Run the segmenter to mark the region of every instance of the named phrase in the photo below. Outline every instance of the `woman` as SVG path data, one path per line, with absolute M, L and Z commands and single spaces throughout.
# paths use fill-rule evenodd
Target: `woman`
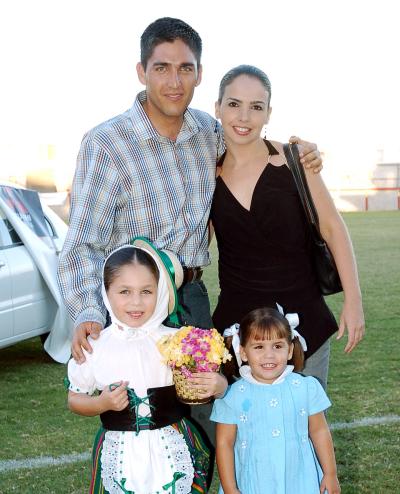
M 326 386 L 329 358 L 329 338 L 339 327 L 320 293 L 312 266 L 308 230 L 297 189 L 285 159 L 282 144 L 264 140 L 259 136 L 270 117 L 271 84 L 265 73 L 253 66 L 241 65 L 229 71 L 221 80 L 215 115 L 221 120 L 227 150 L 218 165 L 216 188 L 211 211 L 211 218 L 218 244 L 219 254 L 219 276 L 221 292 L 213 318 L 215 326 L 221 331 L 240 320 L 248 312 L 258 307 L 282 305 L 287 313 L 296 312 L 300 318 L 300 331 L 306 339 L 308 347 L 305 373 L 317 377 Z M 337 211 L 320 175 L 305 169 L 307 179 L 319 217 L 321 232 L 334 256 L 343 286 L 344 300 L 337 339 L 341 338 L 347 326 L 348 340 L 345 351 L 350 353 L 364 336 L 364 318 L 356 265 L 351 242 L 345 225 Z

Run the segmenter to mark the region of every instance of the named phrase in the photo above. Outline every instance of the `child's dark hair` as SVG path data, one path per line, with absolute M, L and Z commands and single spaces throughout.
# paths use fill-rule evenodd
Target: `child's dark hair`
M 278 338 L 285 338 L 289 345 L 293 342 L 294 346 L 292 359 L 288 363 L 294 365 L 294 371 L 301 371 L 304 367 L 304 354 L 303 349 L 297 336 L 292 341 L 291 333 L 291 329 L 288 321 L 280 312 L 272 308 L 265 307 L 254 310 L 245 315 L 240 324 L 240 343 L 243 348 L 251 337 L 257 340 L 268 340 Z
M 185 43 L 191 50 L 195 56 L 197 61 L 197 68 L 199 68 L 202 51 L 202 41 L 199 35 L 190 25 L 179 19 L 167 17 L 163 17 L 158 19 L 149 25 L 142 34 L 140 46 L 141 50 L 141 64 L 146 71 L 147 63 L 157 45 L 166 42 L 173 42 L 178 39 Z
M 131 264 L 136 264 L 148 267 L 158 282 L 159 278 L 159 271 L 156 262 L 148 253 L 141 249 L 133 247 L 125 247 L 127 248 L 122 248 L 114 252 L 107 260 L 104 267 L 104 286 L 107 292 L 110 285 L 118 274 L 119 271 L 123 266 Z

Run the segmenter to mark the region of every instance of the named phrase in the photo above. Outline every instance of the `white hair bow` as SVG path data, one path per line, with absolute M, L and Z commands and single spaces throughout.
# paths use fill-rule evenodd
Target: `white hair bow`
M 240 367 L 242 363 L 239 350 L 240 344 L 239 332 L 240 326 L 237 322 L 231 326 L 225 329 L 222 336 L 227 337 L 232 336 L 232 345 L 239 368 Z
M 297 313 L 290 313 L 284 314 L 283 308 L 277 302 L 276 305 L 278 309 L 278 310 L 287 320 L 291 329 L 291 337 L 292 341 L 296 336 L 298 338 L 303 349 L 303 351 L 307 351 L 307 346 L 306 341 L 295 328 L 299 325 L 299 318 Z

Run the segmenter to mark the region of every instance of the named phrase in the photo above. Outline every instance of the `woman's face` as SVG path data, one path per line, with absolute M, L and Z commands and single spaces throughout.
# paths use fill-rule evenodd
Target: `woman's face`
M 139 327 L 149 320 L 155 310 L 157 299 L 157 292 L 158 284 L 154 275 L 148 267 L 138 264 L 128 264 L 121 267 L 110 284 L 107 293 L 108 298 L 113 312 L 118 320 L 132 328 Z
M 268 123 L 271 110 L 269 106 L 269 96 L 268 92 L 260 81 L 256 77 L 248 76 L 243 74 L 234 79 L 225 89 L 221 103 L 216 102 L 216 117 L 221 120 L 224 132 L 225 143 L 246 144 L 259 139 L 263 126 Z

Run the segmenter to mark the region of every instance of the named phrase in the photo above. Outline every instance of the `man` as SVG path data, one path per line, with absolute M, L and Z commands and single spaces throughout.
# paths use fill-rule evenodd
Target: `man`
M 60 259 L 59 268 L 59 282 L 66 304 L 75 323 L 71 355 L 79 362 L 84 362 L 82 347 L 91 352 L 91 347 L 87 340 L 89 334 L 96 338 L 105 324 L 106 312 L 101 296 L 101 271 L 104 258 L 117 247 L 127 243 L 135 236 L 146 236 L 160 249 L 169 249 L 177 254 L 184 267 L 185 280 L 179 294 L 181 305 L 186 308 L 185 321 L 203 328 L 212 327 L 207 291 L 201 279 L 202 267 L 209 263 L 208 246 L 208 218 L 215 185 L 215 169 L 218 156 L 222 154 L 224 146 L 219 124 L 207 113 L 188 108 L 195 89 L 201 82 L 202 71 L 201 60 L 202 42 L 197 32 L 180 19 L 162 18 L 148 25 L 141 38 L 141 61 L 137 65 L 138 78 L 147 89 L 138 94 L 133 107 L 124 113 L 101 124 L 86 134 L 81 145 L 71 196 L 71 213 L 69 230 Z M 316 146 L 303 143 L 307 162 L 319 169 L 321 162 Z M 200 407 L 195 407 L 198 418 L 207 430 L 210 425 L 208 412 L 202 412 Z

